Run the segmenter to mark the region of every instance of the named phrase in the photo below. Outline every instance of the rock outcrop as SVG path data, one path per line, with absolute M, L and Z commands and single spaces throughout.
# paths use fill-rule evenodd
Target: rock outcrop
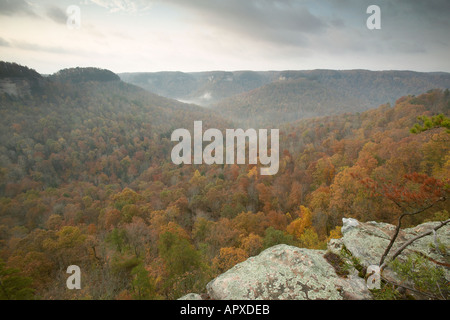
M 353 299 L 372 299 L 372 293 L 368 290 L 364 277 L 364 272 L 360 271 L 372 265 L 377 265 L 396 227 L 385 223 L 372 222 L 362 223 L 354 219 L 343 219 L 342 238 L 331 240 L 328 244 L 328 250 L 317 250 L 301 248 L 285 245 L 278 245 L 267 249 L 258 255 L 238 264 L 208 283 L 206 290 L 210 299 L 221 300 L 237 300 L 256 299 L 273 300 L 278 299 L 301 300 L 309 299 L 313 300 L 322 299 L 330 300 Z M 427 257 L 432 262 L 446 261 L 443 253 L 436 248 L 433 236 L 427 236 L 415 242 L 397 258 L 404 261 L 408 255 L 415 252 Z M 440 222 L 428 222 L 413 228 L 401 230 L 394 246 L 391 250 L 391 254 L 404 242 L 437 226 Z M 436 237 L 447 249 L 450 245 L 450 227 L 447 225 L 437 231 Z M 395 274 L 387 268 L 386 273 L 395 279 Z M 348 263 L 349 260 L 358 261 L 358 267 Z M 450 277 L 447 266 L 445 269 L 447 281 Z
M 355 226 L 342 228 L 343 237 L 339 239 L 334 239 L 329 242 L 328 247 L 332 252 L 338 253 L 344 247 L 355 257 L 359 260 L 361 264 L 365 267 L 378 264 L 382 255 L 389 243 L 392 236 L 395 231 L 395 226 L 389 224 L 376 222 L 359 223 Z M 432 259 L 436 260 L 443 259 L 442 254 L 435 248 L 433 236 L 427 236 L 414 242 L 404 250 L 397 259 L 405 260 L 408 255 L 414 252 L 418 252 Z M 439 225 L 439 222 L 429 222 L 417 226 L 413 228 L 404 229 L 400 231 L 396 241 L 391 249 L 387 259 L 404 243 L 414 237 L 430 230 Z M 446 246 L 450 245 L 450 227 L 447 225 L 437 231 L 436 235 L 440 242 Z M 357 220 L 351 219 L 352 224 Z
M 315 300 L 319 299 L 334 300 L 342 299 L 346 296 L 362 299 L 370 299 L 370 293 L 365 287 L 362 279 L 354 278 L 350 280 L 338 276 L 333 267 L 324 257 L 326 251 L 300 248 L 286 245 L 278 245 L 264 251 L 259 255 L 242 262 L 210 282 L 207 286 L 207 292 L 212 299 L 228 300 L 241 299 L 260 299 L 269 300 L 274 299 L 305 300 L 310 299 Z

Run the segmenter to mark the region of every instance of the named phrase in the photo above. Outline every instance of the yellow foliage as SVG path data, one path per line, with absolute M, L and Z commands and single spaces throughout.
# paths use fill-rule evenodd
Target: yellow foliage
M 341 226 L 336 226 L 335 229 L 331 230 L 330 233 L 329 237 L 328 238 L 328 242 L 331 239 L 338 239 L 342 237 L 341 228 Z
M 246 253 L 243 249 L 239 248 L 231 247 L 220 248 L 220 254 L 213 259 L 213 267 L 220 273 L 221 273 L 231 268 L 235 265 L 246 260 L 248 257 Z
M 177 235 L 181 238 L 188 240 L 190 239 L 189 235 L 186 230 L 181 227 L 181 226 L 174 222 L 169 222 L 166 226 L 162 227 L 161 233 L 169 232 L 173 234 Z
M 316 232 L 311 228 L 306 228 L 299 238 L 301 246 L 305 248 L 314 249 L 325 249 L 323 248 L 327 246 L 325 241 L 320 241 Z
M 198 169 L 196 170 L 193 176 L 189 181 L 191 185 L 199 186 L 202 183 L 206 180 L 206 177 L 202 176 Z
M 287 232 L 297 238 L 298 240 L 307 228 L 311 228 L 312 224 L 312 215 L 311 211 L 307 208 L 303 206 L 300 206 L 300 209 L 299 218 L 290 223 L 286 229 Z
M 261 250 L 263 247 L 263 238 L 260 236 L 253 233 L 251 233 L 251 234 L 244 238 L 241 243 L 241 247 L 247 254 L 247 256 L 254 256 L 258 254 Z
M 255 165 L 251 170 L 250 169 L 247 175 L 249 178 L 253 177 L 257 178 L 258 175 L 257 168 Z

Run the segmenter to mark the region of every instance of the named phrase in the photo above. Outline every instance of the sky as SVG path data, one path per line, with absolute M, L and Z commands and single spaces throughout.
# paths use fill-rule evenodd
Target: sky
M 50 74 L 65 68 L 78 67 L 95 67 L 107 69 L 117 73 L 132 72 L 180 71 L 187 72 L 221 70 L 231 71 L 242 70 L 300 70 L 327 69 L 410 70 L 427 72 L 436 71 L 450 72 L 450 1 L 446 0 L 162 0 L 35 0 L 0 0 L 0 60 L 26 65 L 44 74 Z M 380 29 L 369 30 L 366 23 L 372 14 L 366 11 L 371 4 L 380 7 Z M 80 28 L 73 28 L 68 22 L 74 21 L 73 11 L 66 12 L 71 5 L 80 9 Z

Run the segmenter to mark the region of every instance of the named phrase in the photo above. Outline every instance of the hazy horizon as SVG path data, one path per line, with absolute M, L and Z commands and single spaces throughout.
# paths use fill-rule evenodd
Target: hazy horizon
M 94 66 L 69 66 L 58 70 L 52 73 L 44 73 L 28 65 L 22 64 L 16 61 L 2 61 L 8 63 L 15 63 L 25 67 L 32 68 L 37 72 L 42 75 L 51 75 L 65 69 L 86 68 L 96 68 L 110 71 L 118 75 L 123 74 L 136 74 L 140 73 L 144 74 L 149 73 L 204 73 L 225 72 L 229 72 L 233 73 L 240 72 L 262 72 L 260 73 L 269 72 L 278 72 L 293 71 L 297 72 L 314 71 L 338 71 L 342 72 L 349 71 L 358 71 L 381 72 L 406 72 L 429 73 L 450 73 L 450 71 L 419 71 L 408 69 L 379 69 L 381 70 L 359 68 L 349 69 L 333 69 L 323 68 L 301 69 L 283 69 L 259 70 L 245 69 L 233 70 L 235 69 L 228 70 L 224 69 L 204 70 L 193 71 L 177 70 L 167 70 L 145 71 L 130 71 L 116 72 L 110 68 L 106 68 Z

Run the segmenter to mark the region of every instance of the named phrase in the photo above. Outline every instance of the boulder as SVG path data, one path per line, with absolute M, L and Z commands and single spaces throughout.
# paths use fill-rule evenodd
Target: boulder
M 277 245 L 264 251 L 257 256 L 238 264 L 212 281 L 207 285 L 207 292 L 211 299 L 222 300 L 244 300 L 251 299 L 274 300 L 317 300 L 370 299 L 371 295 L 364 284 L 363 279 L 357 278 L 348 279 L 338 276 L 334 268 L 324 257 L 325 251 L 300 248 L 286 245 Z
M 179 300 L 203 300 L 201 296 L 198 294 L 194 293 L 190 293 L 178 299 Z

